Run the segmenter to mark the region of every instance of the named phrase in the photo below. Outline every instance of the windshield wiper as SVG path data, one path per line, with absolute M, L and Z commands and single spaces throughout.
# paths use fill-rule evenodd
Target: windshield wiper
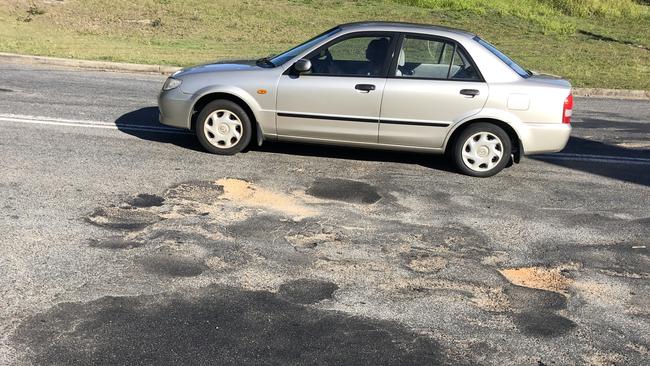
M 271 61 L 271 58 L 275 55 L 268 55 L 270 56 L 263 57 L 255 61 L 258 66 L 265 67 L 273 67 L 277 66 Z

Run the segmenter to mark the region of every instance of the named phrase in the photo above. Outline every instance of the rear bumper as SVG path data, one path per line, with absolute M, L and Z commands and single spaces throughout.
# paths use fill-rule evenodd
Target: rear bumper
M 162 91 L 158 98 L 159 120 L 162 124 L 178 128 L 191 129 L 191 124 L 190 119 L 193 102 L 191 94 L 186 94 L 181 92 L 179 87 L 168 91 Z
M 523 146 L 524 154 L 526 155 L 557 152 L 562 150 L 568 142 L 571 131 L 571 126 L 568 124 L 527 124 L 527 131 L 520 139 Z

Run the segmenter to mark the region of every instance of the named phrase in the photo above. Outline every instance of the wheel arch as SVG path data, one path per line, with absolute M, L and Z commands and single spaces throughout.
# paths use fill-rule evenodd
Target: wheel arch
M 261 145 L 264 135 L 256 113 L 252 107 L 251 109 L 251 101 L 231 91 L 215 90 L 204 92 L 192 105 L 190 117 L 190 129 L 194 131 L 199 113 L 209 103 L 216 100 L 228 100 L 240 106 L 247 114 L 254 126 L 252 140 L 257 141 L 258 145 Z
M 443 148 L 445 155 L 449 153 L 457 138 L 462 132 L 465 129 L 471 125 L 479 122 L 490 123 L 500 127 L 507 133 L 511 140 L 512 152 L 515 163 L 519 163 L 520 159 L 524 155 L 522 142 L 521 141 L 520 136 L 517 131 L 511 124 L 499 119 L 484 117 L 480 117 L 468 120 L 456 125 L 448 135 Z

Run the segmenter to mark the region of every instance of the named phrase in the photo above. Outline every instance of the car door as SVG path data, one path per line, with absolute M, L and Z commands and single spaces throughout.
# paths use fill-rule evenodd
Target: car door
M 407 34 L 402 36 L 398 43 L 399 54 L 392 68 L 384 90 L 379 130 L 379 142 L 384 144 L 431 148 L 441 148 L 448 131 L 453 123 L 478 113 L 486 103 L 488 92 L 488 86 L 483 80 L 478 69 L 463 48 L 451 40 L 432 36 Z
M 314 139 L 368 143 L 376 143 L 378 136 L 378 125 L 382 95 L 395 43 L 395 37 L 392 33 L 365 32 L 344 35 L 304 57 L 311 62 L 312 67 L 310 71 L 298 74 L 293 67 L 283 74 L 279 81 L 277 99 L 277 115 L 276 120 L 279 139 Z

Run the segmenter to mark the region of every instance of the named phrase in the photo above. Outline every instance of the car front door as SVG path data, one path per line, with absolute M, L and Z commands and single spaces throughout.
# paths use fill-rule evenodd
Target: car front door
M 385 86 L 380 119 L 379 142 L 384 144 L 432 148 L 441 148 L 448 131 L 453 123 L 480 112 L 487 100 L 488 88 L 472 60 L 460 46 L 451 40 L 429 36 L 406 34 L 398 43 L 399 54 L 390 72 L 390 76 Z
M 393 51 L 395 36 L 390 33 L 363 33 L 345 34 L 304 57 L 311 61 L 312 69 L 306 72 L 299 73 L 292 67 L 281 76 L 278 87 L 276 120 L 279 139 L 306 139 L 368 143 L 376 143 L 378 138 L 378 126 L 382 96 Z

